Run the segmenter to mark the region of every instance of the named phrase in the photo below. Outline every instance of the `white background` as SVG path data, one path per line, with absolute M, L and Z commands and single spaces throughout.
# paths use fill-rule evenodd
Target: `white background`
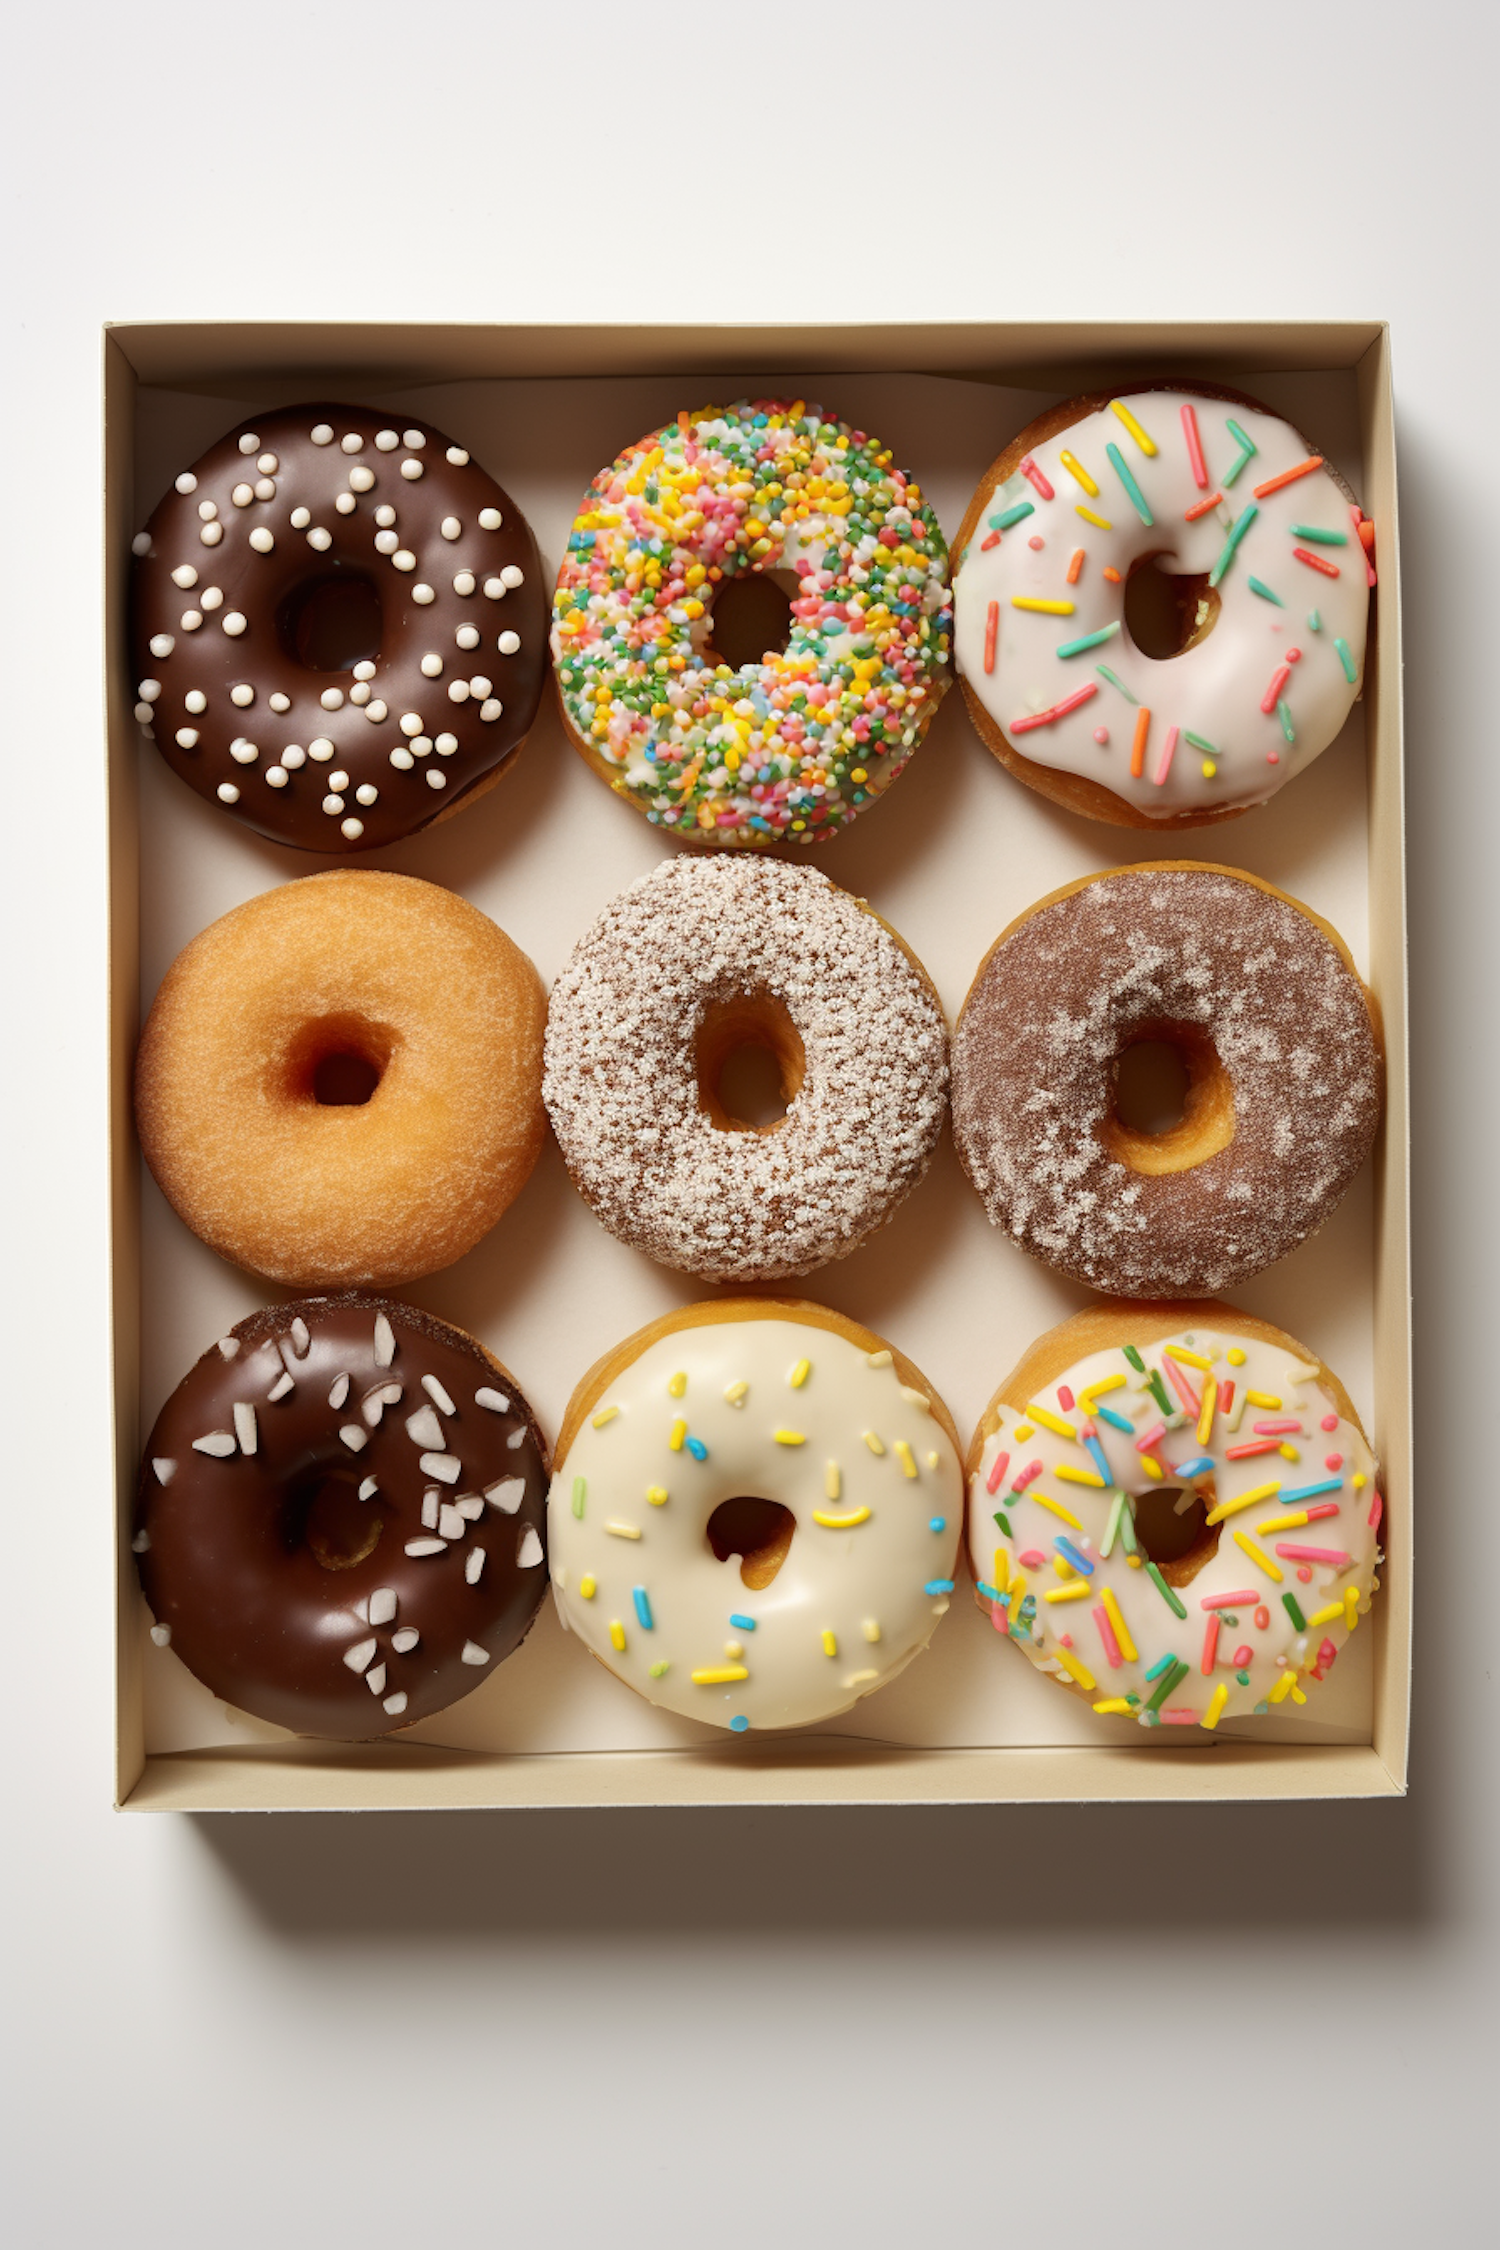
M 1275 2232 L 1384 2243 L 1486 2221 L 1496 1979 L 1494 1352 L 1481 1323 L 1496 1245 L 1492 1135 L 1496 604 L 1493 28 L 1476 14 L 1335 6 L 785 9 L 401 7 L 34 9 L 7 36 L 3 481 L 7 1233 L 4 1694 L 7 2217 L 24 2244 L 432 2241 L 905 2243 L 949 2234 L 1245 2244 Z M 1413 916 L 1420 1509 L 1416 1721 L 1410 1798 L 1371 1806 L 185 1820 L 109 1813 L 102 803 L 99 781 L 98 328 L 104 318 L 910 317 L 1388 317 L 1393 325 L 1402 483 Z

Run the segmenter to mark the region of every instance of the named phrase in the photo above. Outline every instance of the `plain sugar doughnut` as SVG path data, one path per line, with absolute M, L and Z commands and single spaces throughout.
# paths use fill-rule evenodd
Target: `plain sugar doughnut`
M 135 1108 L 144 1154 L 161 1189 L 184 1222 L 219 1254 L 289 1287 L 336 1287 L 411 1279 L 450 1265 L 492 1227 L 526 1181 L 542 1145 L 541 1065 L 546 999 L 534 966 L 499 928 L 465 900 L 433 884 L 389 872 L 341 870 L 310 876 L 252 899 L 214 923 L 181 952 L 162 982 L 140 1041 Z

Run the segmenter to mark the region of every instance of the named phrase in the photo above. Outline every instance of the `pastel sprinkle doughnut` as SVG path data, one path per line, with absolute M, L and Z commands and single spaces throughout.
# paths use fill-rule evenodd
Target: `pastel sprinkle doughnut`
M 798 1276 L 858 1248 L 924 1177 L 947 1109 L 947 1031 L 940 1004 L 920 964 L 881 917 L 811 868 L 764 860 L 678 855 L 619 895 L 581 940 L 552 993 L 545 1043 L 544 1100 L 573 1182 L 608 1230 L 661 1263 L 722 1282 Z M 731 1113 L 722 1098 L 720 1072 L 731 1053 L 749 1046 L 770 1051 L 787 1105 L 782 1119 L 758 1127 Z
M 876 440 L 800 401 L 758 400 L 686 412 L 632 446 L 596 478 L 571 532 L 554 599 L 552 643 L 565 723 L 577 748 L 610 785 L 655 824 L 693 842 L 723 846 L 820 841 L 836 833 L 889 787 L 909 761 L 947 686 L 952 624 L 945 543 L 933 511 Z M 748 573 L 796 574 L 790 636 L 785 651 L 735 669 L 718 659 L 712 640 L 713 600 L 725 582 Z
M 1221 1303 L 1131 1304 L 1096 1304 L 1040 1338 L 986 1408 L 968 1455 L 968 1543 L 979 1605 L 1040 1670 L 1088 1700 L 1095 1711 L 1156 1725 L 1216 1728 L 1222 1720 L 1305 1704 L 1308 1683 L 1325 1678 L 1377 1591 L 1382 1503 L 1374 1458 L 1344 1387 L 1316 1355 L 1279 1330 Z
M 1191 1297 L 1237 1285 L 1296 1248 L 1329 1218 L 1370 1151 L 1381 1110 L 1381 1052 L 1370 1000 L 1341 938 L 1323 919 L 1270 884 L 1231 869 L 1184 861 L 1149 863 L 1079 880 L 1044 898 L 1003 932 L 981 964 L 962 1009 L 953 1047 L 953 1130 L 958 1153 L 992 1220 L 1035 1258 L 1103 1293 L 1144 1298 Z M 1119 1114 L 1120 1066 L 1131 1047 L 1157 1043 L 1176 1049 L 1187 1081 L 1182 1119 L 1165 1132 L 1139 1130 Z
M 467 454 L 427 423 L 344 405 L 307 405 L 260 416 L 232 431 L 178 477 L 134 542 L 131 633 L 137 718 L 175 772 L 211 804 L 279 844 L 341 856 L 391 843 L 471 803 L 506 771 L 536 717 L 546 665 L 546 610 L 534 540 L 514 502 Z
M 890 1681 L 927 1645 L 952 1596 L 964 1493 L 958 1447 L 947 1411 L 911 1363 L 869 1331 L 820 1306 L 767 1298 L 692 1305 L 653 1323 L 610 1352 L 581 1382 L 568 1408 L 548 1505 L 553 1584 L 561 1620 L 605 1667 L 655 1705 L 732 1731 L 805 1725 L 837 1714 Z
M 1375 534 L 1341 481 L 1290 425 L 1238 396 L 1173 386 L 1072 399 L 1035 421 L 1001 453 L 978 488 L 956 542 L 956 651 L 971 714 L 986 745 L 1013 774 L 1048 797 L 1097 819 L 1133 827 L 1198 827 L 1262 804 L 1334 741 L 1362 687 Z M 1153 595 L 1155 654 L 1132 639 L 1128 608 L 1135 592 Z M 1136 589 L 1133 576 L 1149 569 L 1152 582 Z
M 437 1712 L 480 1685 L 526 1635 L 545 1592 L 547 1449 L 533 1414 L 508 1371 L 472 1338 L 421 1310 L 352 1293 L 285 1303 L 243 1319 L 201 1357 L 160 1410 L 141 1468 L 133 1545 L 157 1646 L 169 1646 L 207 1687 L 236 1707 L 300 1733 L 354 1740 L 386 1734 Z

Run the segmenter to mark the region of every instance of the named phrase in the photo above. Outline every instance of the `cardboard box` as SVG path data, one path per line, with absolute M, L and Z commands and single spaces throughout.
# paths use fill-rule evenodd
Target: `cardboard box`
M 1389 336 L 1381 323 L 867 325 L 839 328 L 118 324 L 104 333 L 108 781 L 111 830 L 112 1191 L 118 1583 L 118 1802 L 187 1810 L 1252 1798 L 1398 1795 L 1406 1788 L 1412 1547 L 1407 1050 L 1397 514 Z M 617 450 L 690 400 L 794 387 L 879 431 L 930 490 L 950 537 L 972 486 L 999 446 L 1050 399 L 1134 372 L 1226 380 L 1323 432 L 1346 420 L 1345 468 L 1377 530 L 1380 584 L 1362 720 L 1267 809 L 1170 845 L 1058 815 L 992 765 L 952 693 L 896 798 L 911 818 L 878 808 L 816 863 L 880 907 L 928 959 L 952 1016 L 986 943 L 1018 908 L 1069 876 L 1147 856 L 1210 857 L 1268 875 L 1339 923 L 1379 1000 L 1386 1039 L 1387 1111 L 1372 1170 L 1321 1237 L 1236 1296 L 1319 1346 L 1351 1383 L 1383 1465 L 1387 1564 L 1345 1703 L 1328 1723 L 1332 1682 L 1295 1718 L 1183 1741 L 1098 1720 L 990 1644 L 971 1673 L 957 1602 L 920 1667 L 944 1692 L 897 1682 L 826 1731 L 734 1738 L 657 1715 L 584 1662 L 550 1618 L 475 1697 L 411 1735 L 359 1747 L 301 1741 L 240 1721 L 154 1665 L 127 1538 L 140 1442 L 157 1401 L 223 1324 L 274 1293 L 213 1261 L 143 1185 L 129 1102 L 144 947 L 148 991 L 181 942 L 239 897 L 323 863 L 262 845 L 183 790 L 135 728 L 123 634 L 130 538 L 163 486 L 162 430 L 178 439 L 177 467 L 246 412 L 316 396 L 405 401 L 469 444 L 532 515 L 548 567 L 589 476 Z M 871 1319 L 923 1363 L 965 1430 L 1029 1337 L 1082 1301 L 988 1230 L 948 1151 L 942 1179 L 921 1189 L 875 1250 L 810 1277 L 803 1292 Z M 548 708 L 512 779 L 459 821 L 370 863 L 402 866 L 475 894 L 553 974 L 599 903 L 660 857 L 664 839 L 611 798 L 575 758 Z M 661 1309 L 710 1292 L 613 1246 L 555 1177 L 530 1186 L 493 1236 L 458 1267 L 404 1293 L 483 1333 L 484 1285 L 505 1258 L 541 1287 L 552 1261 L 597 1329 L 552 1352 L 548 1426 L 592 1353 Z M 535 926 L 538 868 L 520 855 L 529 819 L 584 901 Z M 991 897 L 964 874 L 966 798 L 1005 862 Z M 509 1333 L 487 1334 L 536 1398 L 538 1348 Z M 1340 1351 L 1328 1325 L 1368 1316 L 1368 1336 Z M 1368 879 L 1368 950 L 1354 928 Z M 965 1395 L 949 1390 L 962 1341 Z

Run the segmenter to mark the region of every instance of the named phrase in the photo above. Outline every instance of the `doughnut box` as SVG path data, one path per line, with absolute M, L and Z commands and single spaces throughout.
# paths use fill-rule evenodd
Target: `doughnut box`
M 1105 325 L 1080 323 L 817 327 L 117 323 L 103 333 L 107 778 L 111 847 L 111 1158 L 117 1623 L 116 1802 L 127 1809 L 253 1810 L 1317 1798 L 1401 1795 L 1407 1786 L 1412 1520 L 1407 1049 L 1399 568 L 1390 334 L 1380 322 Z M 1268 801 L 1214 831 L 1152 836 L 1078 816 L 1001 770 L 958 692 L 947 694 L 889 804 L 833 835 L 808 861 L 885 918 L 920 957 L 952 1026 L 987 947 L 1029 905 L 1069 884 L 1147 859 L 1214 860 L 1288 891 L 1337 928 L 1374 997 L 1384 1041 L 1384 1112 L 1373 1155 L 1321 1232 L 1229 1294 L 1238 1308 L 1299 1336 L 1340 1373 L 1378 1456 L 1384 1502 L 1378 1599 L 1314 1697 L 1216 1727 L 1136 1728 L 1096 1713 L 998 1644 L 959 1559 L 955 1596 L 927 1645 L 888 1686 L 816 1726 L 730 1733 L 623 1691 L 546 1596 L 525 1642 L 461 1701 L 374 1741 L 310 1739 L 221 1703 L 150 1629 L 130 1540 L 140 1449 L 164 1402 L 207 1344 L 287 1293 L 220 1259 L 177 1219 L 143 1165 L 132 1116 L 132 1069 L 141 1026 L 168 966 L 191 939 L 230 909 L 340 858 L 295 850 L 228 818 L 178 779 L 138 725 L 126 647 L 131 542 L 160 492 L 234 425 L 303 399 L 339 400 L 445 431 L 513 496 L 535 535 L 549 589 L 588 481 L 632 439 L 707 401 L 798 397 L 887 444 L 952 544 L 988 465 L 1054 403 L 1140 376 L 1224 386 L 1308 432 L 1373 523 L 1378 580 L 1360 698 L 1333 744 Z M 1090 1294 L 992 1228 L 944 1129 L 928 1174 L 861 1249 L 782 1287 L 887 1337 L 925 1371 L 966 1441 L 996 1385 L 1039 1335 L 1088 1305 Z M 501 784 L 457 818 L 362 853 L 359 864 L 440 883 L 489 915 L 535 963 L 549 991 L 607 905 L 685 848 L 614 797 L 571 744 L 549 683 L 535 727 Z M 476 1248 L 398 1294 L 476 1338 L 513 1373 L 552 1442 L 577 1383 L 622 1337 L 713 1293 L 713 1285 L 655 1262 L 598 1223 L 550 1135 L 530 1181 Z

